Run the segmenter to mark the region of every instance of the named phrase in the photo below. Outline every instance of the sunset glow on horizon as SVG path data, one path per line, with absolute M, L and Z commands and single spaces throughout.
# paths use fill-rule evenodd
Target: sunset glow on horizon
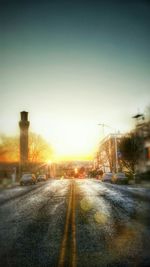
M 18 120 L 19 122 L 21 110 L 29 111 L 30 131 L 42 135 L 45 140 L 52 145 L 55 159 L 92 158 L 96 147 L 101 138 L 112 131 L 108 129 L 102 129 L 98 124 L 106 124 L 111 126 L 114 131 L 126 132 L 131 130 L 135 124 L 132 116 L 139 112 L 143 113 L 145 109 L 149 104 L 150 64 L 149 56 L 150 38 L 149 5 L 144 1 L 128 1 L 124 3 L 117 1 L 86 1 L 84 5 L 83 1 L 60 1 L 59 5 L 56 1 L 31 1 L 20 2 L 4 1 L 1 5 L 1 18 L 2 22 L 1 33 L 0 55 L 1 59 L 0 66 L 1 81 L 0 88 L 1 103 L 0 108 L 0 133 L 11 135 L 19 134 Z

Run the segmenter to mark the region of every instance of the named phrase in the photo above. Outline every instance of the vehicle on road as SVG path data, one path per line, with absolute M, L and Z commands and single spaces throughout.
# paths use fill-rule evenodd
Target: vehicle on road
M 112 181 L 113 173 L 109 172 L 110 173 L 104 173 L 101 180 L 103 182 L 107 182 L 111 183 Z
M 23 185 L 36 184 L 37 180 L 36 181 L 36 176 L 33 174 L 29 173 L 27 174 L 23 174 L 20 180 L 20 185 Z
M 123 184 L 127 183 L 128 179 L 125 174 L 126 173 L 120 172 L 116 173 L 115 173 L 112 178 L 112 183 Z
M 47 179 L 47 178 L 45 174 L 40 174 L 42 175 L 38 175 L 37 180 L 39 182 L 48 180 Z

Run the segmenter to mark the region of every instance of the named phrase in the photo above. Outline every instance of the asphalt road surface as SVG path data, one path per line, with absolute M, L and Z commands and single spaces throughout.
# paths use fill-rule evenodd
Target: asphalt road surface
M 99 181 L 90 179 L 81 179 L 69 180 L 66 179 L 62 180 L 51 180 L 32 186 L 16 187 L 12 189 L 1 190 L 0 197 L 0 266 L 33 267 L 100 267 L 107 266 L 111 267 L 124 266 L 150 266 L 150 193 L 149 189 L 140 189 L 103 183 Z

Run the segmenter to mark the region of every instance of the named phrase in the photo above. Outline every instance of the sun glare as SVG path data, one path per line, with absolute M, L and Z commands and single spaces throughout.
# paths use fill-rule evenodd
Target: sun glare
M 89 155 L 91 155 L 92 154 L 89 148 L 89 146 L 86 142 L 86 140 L 84 140 L 81 138 L 76 138 L 76 136 L 68 136 L 68 138 L 65 138 L 65 136 L 62 143 L 59 139 L 55 145 L 55 150 L 57 157 L 57 158 L 68 159 L 84 159 L 88 157 L 89 159 Z
M 49 156 L 47 162 L 51 161 L 68 160 L 88 160 L 92 159 L 93 153 L 97 140 L 96 140 L 98 136 L 96 132 L 93 128 L 87 124 L 87 126 L 83 124 L 84 123 L 78 121 L 78 123 L 72 122 L 72 120 L 65 119 L 59 123 L 55 121 L 52 121 L 51 125 L 51 129 L 47 128 L 48 122 L 44 121 L 42 122 L 42 120 L 39 128 L 39 124 L 36 124 L 36 131 L 41 133 L 40 134 L 52 145 L 54 152 L 52 158 Z M 42 127 L 41 126 L 42 123 Z
M 52 162 L 52 161 L 48 159 L 47 161 L 46 159 L 46 162 L 49 166 Z

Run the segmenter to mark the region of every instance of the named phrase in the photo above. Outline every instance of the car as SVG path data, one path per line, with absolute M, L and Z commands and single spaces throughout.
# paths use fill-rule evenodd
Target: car
M 103 181 L 101 182 L 107 182 L 111 183 L 112 181 L 113 173 L 109 172 L 110 173 L 104 173 L 101 180 Z
M 36 176 L 35 175 L 30 173 L 25 173 L 27 174 L 23 174 L 20 180 L 20 185 L 21 185 L 36 184 L 37 180 L 36 181 Z
M 48 180 L 47 179 L 45 174 L 40 174 L 39 176 L 38 174 L 37 181 L 39 182 L 44 181 Z
M 117 173 L 116 172 L 112 178 L 112 182 L 114 183 L 121 184 L 126 184 L 128 180 L 128 179 L 125 174 L 126 173 L 120 172 Z

